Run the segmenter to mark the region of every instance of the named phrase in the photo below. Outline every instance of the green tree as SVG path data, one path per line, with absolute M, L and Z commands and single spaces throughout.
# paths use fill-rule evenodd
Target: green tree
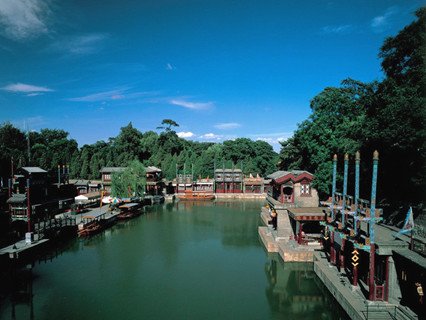
M 179 124 L 173 120 L 169 119 L 165 119 L 161 121 L 161 126 L 158 126 L 157 129 L 163 129 L 167 132 L 168 132 L 172 131 L 172 127 L 179 127 Z
M 112 176 L 111 193 L 113 196 L 123 198 L 131 196 L 143 196 L 145 191 L 146 179 L 146 173 L 145 168 L 141 162 L 137 160 L 132 160 L 123 172 L 115 172 Z

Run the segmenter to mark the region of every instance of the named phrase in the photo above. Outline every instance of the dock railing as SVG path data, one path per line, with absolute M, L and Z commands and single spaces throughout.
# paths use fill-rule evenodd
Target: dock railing
M 365 311 L 363 312 L 366 320 L 371 319 L 396 319 L 397 313 L 397 306 L 395 305 L 384 303 L 376 304 L 378 303 L 372 303 L 366 300 L 365 305 Z

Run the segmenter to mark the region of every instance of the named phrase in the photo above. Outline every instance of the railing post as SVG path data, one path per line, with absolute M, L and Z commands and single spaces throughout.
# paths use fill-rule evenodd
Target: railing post
M 342 205 L 341 214 L 342 224 L 342 228 L 345 228 L 345 221 L 346 199 L 347 191 L 348 171 L 348 167 L 349 155 L 346 153 L 344 157 L 344 179 L 343 186 Z
M 337 155 L 336 153 L 333 157 L 333 171 L 332 190 L 332 196 L 331 213 L 331 217 L 333 221 L 335 219 L 334 214 L 335 196 L 336 188 L 336 184 L 337 166 Z
M 358 204 L 359 197 L 360 177 L 360 153 L 358 150 L 355 155 L 355 196 L 354 203 L 355 207 L 354 220 L 354 233 L 355 237 L 358 233 L 358 229 L 357 226 L 359 213 Z
M 373 171 L 372 178 L 371 201 L 371 205 L 370 209 L 371 213 L 369 225 L 370 249 L 370 266 L 369 271 L 370 269 L 369 284 L 369 300 L 375 301 L 375 278 L 374 280 L 375 274 L 375 233 L 374 229 L 375 221 L 376 197 L 377 183 L 377 178 L 378 166 L 379 154 L 376 150 L 373 154 Z

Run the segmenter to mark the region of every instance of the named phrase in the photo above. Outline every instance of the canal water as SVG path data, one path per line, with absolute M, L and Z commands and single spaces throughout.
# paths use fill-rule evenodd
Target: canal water
M 0 290 L 0 319 L 169 319 L 344 319 L 344 314 L 316 277 L 310 264 L 289 263 L 285 265 L 276 254 L 267 254 L 258 237 L 257 228 L 261 223 L 259 216 L 261 202 L 231 202 L 187 203 L 183 202 L 152 207 L 147 213 L 133 220 L 115 226 L 92 238 L 72 240 L 65 248 L 46 261 L 37 262 L 32 266 L 18 271 L 8 279 L 7 289 Z

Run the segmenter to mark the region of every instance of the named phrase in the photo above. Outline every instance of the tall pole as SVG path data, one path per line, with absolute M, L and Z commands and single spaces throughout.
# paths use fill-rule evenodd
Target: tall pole
M 8 180 L 8 198 L 11 198 L 12 196 L 12 180 L 10 177 Z M 11 208 L 11 204 L 9 204 L 9 214 L 11 215 L 12 213 Z
M 70 167 L 70 165 L 69 164 L 65 165 L 67 166 L 66 179 L 67 177 L 67 184 L 69 184 L 70 169 L 69 171 Z
M 336 153 L 333 157 L 333 171 L 332 190 L 332 196 L 331 213 L 331 217 L 333 221 L 335 219 L 334 214 L 335 196 L 336 188 L 336 184 L 337 166 L 337 155 Z
M 358 229 L 357 227 L 359 210 L 358 207 L 359 194 L 360 180 L 360 153 L 358 150 L 355 155 L 355 196 L 354 203 L 355 207 L 354 220 L 354 235 L 358 235 Z
M 223 193 L 226 193 L 225 190 L 226 192 L 225 188 L 226 190 L 225 175 L 225 166 L 224 157 L 222 160 L 223 169 L 222 174 L 222 185 Z
M 27 148 L 28 162 L 28 166 L 32 165 L 31 164 L 31 157 L 30 140 L 30 132 L 28 127 L 27 129 Z
M 30 179 L 27 179 L 26 189 L 27 197 L 27 214 L 28 228 L 28 232 L 31 232 L 31 209 L 30 192 Z
M 343 229 L 345 228 L 345 224 L 346 202 L 347 191 L 348 173 L 348 167 L 349 155 L 346 153 L 344 157 L 344 175 L 343 190 L 341 215 L 342 223 L 342 227 Z
M 14 175 L 14 159 L 12 155 L 11 160 L 11 176 L 13 179 Z
M 177 194 L 179 190 L 179 186 L 178 171 L 178 166 L 176 162 L 176 192 Z
M 373 172 L 372 176 L 371 199 L 371 205 L 370 210 L 371 212 L 369 225 L 370 247 L 370 264 L 369 271 L 370 269 L 369 280 L 369 301 L 375 301 L 375 279 L 374 281 L 375 273 L 375 233 L 374 229 L 375 221 L 376 197 L 377 183 L 377 178 L 378 166 L 379 154 L 377 150 L 373 154 Z
M 184 178 L 184 193 L 186 190 L 186 181 L 187 183 L 186 174 L 186 160 L 184 163 L 184 176 L 183 174 Z
M 57 169 L 58 168 L 57 172 L 58 174 L 58 187 L 60 186 L 61 182 L 61 176 L 60 178 L 61 174 L 61 167 L 58 163 Z
M 213 193 L 217 192 L 216 191 L 216 178 L 215 174 L 216 170 L 216 158 L 214 158 L 214 164 L 213 179 Z

